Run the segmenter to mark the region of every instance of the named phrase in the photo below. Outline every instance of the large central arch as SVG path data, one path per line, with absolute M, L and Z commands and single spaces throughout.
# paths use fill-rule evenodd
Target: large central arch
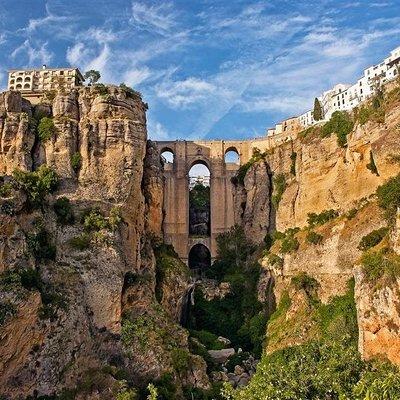
M 167 162 L 164 166 L 164 220 L 163 229 L 165 242 L 172 244 L 182 260 L 188 262 L 189 253 L 193 246 L 200 243 L 209 249 L 212 259 L 216 258 L 217 248 L 216 238 L 219 234 L 228 231 L 235 223 L 234 219 L 233 188 L 231 179 L 236 173 L 239 167 L 250 159 L 254 148 L 258 148 L 263 151 L 270 147 L 269 139 L 263 138 L 262 140 L 236 141 L 162 141 L 156 142 L 160 153 L 166 150 L 173 153 L 173 162 Z M 189 234 L 189 171 L 192 165 L 199 162 L 206 164 L 210 171 L 210 206 L 211 222 L 209 237 L 195 237 Z M 235 161 L 228 157 L 225 161 L 226 153 L 236 151 L 239 161 Z

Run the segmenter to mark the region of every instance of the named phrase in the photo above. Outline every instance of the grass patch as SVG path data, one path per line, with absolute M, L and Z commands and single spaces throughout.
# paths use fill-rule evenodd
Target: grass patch
M 40 140 L 40 141 L 45 142 L 47 141 L 54 136 L 55 136 L 56 132 L 56 128 L 53 119 L 48 117 L 44 117 L 42 118 L 41 118 L 39 123 L 37 127 L 37 133 Z
M 273 189 L 272 202 L 276 209 L 277 209 L 282 198 L 283 194 L 286 189 L 287 185 L 285 175 L 283 174 L 277 174 L 273 179 Z
M 321 234 L 317 233 L 314 231 L 309 231 L 306 236 L 306 241 L 311 244 L 317 245 L 321 244 L 323 240 L 323 236 Z
M 349 113 L 342 111 L 336 111 L 332 114 L 331 118 L 322 128 L 321 136 L 324 138 L 329 136 L 334 133 L 337 135 L 338 146 L 344 147 L 347 143 L 347 136 L 352 130 L 354 126 L 354 123 Z
M 367 281 L 375 283 L 383 279 L 386 281 L 391 282 L 395 281 L 396 278 L 400 276 L 400 256 L 386 248 L 375 251 L 370 250 L 363 254 L 361 259 L 362 269 L 366 277 Z
M 318 214 L 314 213 L 308 213 L 307 216 L 308 216 L 307 221 L 310 227 L 313 227 L 317 226 L 322 225 L 339 216 L 339 213 L 335 210 L 331 209 L 329 210 L 325 210 Z

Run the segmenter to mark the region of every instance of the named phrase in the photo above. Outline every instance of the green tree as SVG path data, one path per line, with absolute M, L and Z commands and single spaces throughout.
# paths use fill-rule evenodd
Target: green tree
M 91 85 L 95 83 L 99 80 L 101 76 L 99 71 L 95 70 L 90 70 L 86 72 L 85 72 L 84 76 L 85 80 L 89 80 L 89 84 Z
M 319 121 L 323 119 L 323 112 L 321 104 L 318 98 L 315 98 L 314 105 L 313 117 L 315 121 Z

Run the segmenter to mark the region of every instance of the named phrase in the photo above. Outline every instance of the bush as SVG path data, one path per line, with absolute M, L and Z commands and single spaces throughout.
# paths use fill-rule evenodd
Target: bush
M 304 272 L 301 272 L 291 278 L 291 284 L 298 290 L 304 290 L 308 293 L 312 293 L 311 292 L 316 290 L 319 286 L 318 282 L 315 278 L 311 277 Z
M 106 96 L 108 93 L 108 87 L 101 83 L 96 83 L 96 84 L 92 86 L 95 88 L 95 92 L 102 96 Z
M 78 236 L 74 237 L 69 240 L 69 244 L 74 248 L 81 251 L 86 249 L 89 248 L 91 242 L 91 238 L 90 234 L 86 233 L 83 233 Z
M 56 134 L 56 128 L 54 124 L 53 119 L 48 117 L 42 117 L 40 121 L 37 128 L 38 136 L 41 141 L 44 142 L 48 140 Z
M 290 171 L 292 175 L 296 175 L 296 164 L 297 154 L 296 152 L 292 152 L 291 157 L 290 155 L 291 163 Z
M 308 216 L 307 221 L 310 227 L 316 227 L 314 226 L 322 225 L 335 218 L 340 214 L 336 211 L 332 209 L 328 210 L 325 210 L 319 214 L 313 213 L 308 213 L 307 216 Z
M 358 213 L 358 209 L 354 208 L 350 210 L 346 213 L 346 218 L 349 220 L 353 219 L 356 215 Z
M 268 261 L 271 266 L 275 266 L 281 268 L 283 267 L 284 261 L 282 258 L 277 255 L 272 253 L 268 257 Z
M 400 208 L 400 174 L 395 177 L 390 178 L 386 183 L 378 187 L 377 191 L 378 203 L 381 208 L 385 210 L 385 215 L 388 220 L 392 220 L 396 215 L 398 206 Z
M 36 233 L 31 233 L 27 235 L 27 242 L 28 248 L 31 253 L 37 261 L 48 260 L 54 260 L 56 255 L 56 248 L 51 242 L 49 233 L 46 230 L 41 224 L 39 224 Z
M 362 106 L 359 111 L 358 114 L 358 120 L 360 124 L 361 125 L 365 125 L 366 122 L 370 120 L 372 112 L 372 110 L 367 106 Z
M 393 281 L 400 276 L 400 256 L 392 252 L 387 249 L 382 249 L 378 251 L 370 250 L 363 254 L 362 259 L 361 257 L 362 268 L 367 280 L 371 282 L 375 282 L 381 279 L 381 278 L 385 278 L 389 281 Z
M 309 231 L 307 234 L 306 239 L 308 243 L 312 244 L 317 245 L 322 243 L 323 237 L 322 235 L 317 233 L 313 231 Z
M 322 137 L 326 137 L 331 135 L 332 133 L 336 133 L 339 146 L 344 147 L 347 142 L 347 135 L 352 131 L 354 124 L 350 116 L 347 112 L 343 111 L 335 111 L 332 115 L 330 120 L 322 128 Z
M 194 185 L 194 186 L 189 192 L 189 202 L 191 207 L 198 209 L 209 209 L 210 205 L 210 188 L 209 186 L 205 186 L 201 183 L 198 183 Z
M 33 207 L 37 207 L 42 206 L 46 196 L 47 195 L 52 192 L 58 187 L 59 180 L 55 171 L 46 165 L 41 165 L 36 172 L 25 172 L 17 169 L 13 172 L 13 176 L 16 182 L 17 188 L 22 189 L 27 195 L 29 204 Z
M 1 185 L 0 186 L 0 197 L 5 198 L 9 197 L 11 195 L 12 191 L 13 188 L 11 183 L 5 183 Z
M 186 371 L 190 368 L 189 363 L 190 365 L 190 354 L 187 349 L 179 348 L 175 348 L 171 350 L 172 364 L 174 368 L 178 373 L 182 373 Z
M 277 174 L 273 179 L 273 191 L 272 202 L 276 209 L 277 209 L 281 200 L 283 194 L 287 187 L 285 175 L 283 174 Z
M 284 254 L 291 253 L 297 251 L 299 247 L 299 242 L 297 238 L 293 235 L 288 235 L 282 240 L 281 247 L 281 252 Z
M 126 83 L 121 83 L 119 86 L 120 88 L 124 90 L 127 96 L 127 97 L 136 98 L 140 98 L 142 97 L 140 92 L 136 91 L 130 87 L 125 84 Z
M 86 231 L 99 231 L 103 229 L 107 229 L 108 227 L 108 223 L 106 219 L 102 214 L 98 208 L 91 208 L 84 211 L 81 216 L 81 221 L 83 224 Z
M 373 156 L 372 151 L 370 151 L 370 160 L 368 164 L 366 165 L 367 169 L 369 169 L 372 173 L 377 175 L 378 177 L 379 175 Z
M 218 340 L 218 336 L 208 331 L 204 330 L 190 330 L 190 335 L 195 338 L 199 340 L 208 350 L 219 350 L 224 348 L 225 346 L 219 341 Z
M 81 162 L 82 158 L 80 153 L 79 152 L 75 152 L 71 157 L 71 166 L 73 170 L 77 173 L 80 170 L 81 166 Z
M 5 323 L 8 318 L 12 318 L 13 317 L 17 314 L 17 310 L 15 305 L 10 302 L 0 302 L 0 326 L 1 326 Z
M 53 206 L 55 212 L 57 217 L 57 222 L 66 225 L 75 223 L 74 222 L 74 215 L 73 213 L 71 204 L 69 199 L 65 197 L 61 197 L 56 200 L 56 201 Z
M 117 229 L 119 225 L 122 222 L 121 209 L 118 207 L 115 206 L 111 208 L 110 213 L 108 219 L 108 223 L 109 229 L 113 230 L 113 231 Z
M 357 248 L 363 251 L 364 251 L 368 250 L 373 247 L 380 243 L 385 236 L 386 236 L 388 232 L 388 228 L 387 227 L 383 227 L 381 228 L 373 231 L 363 237 L 360 242 Z

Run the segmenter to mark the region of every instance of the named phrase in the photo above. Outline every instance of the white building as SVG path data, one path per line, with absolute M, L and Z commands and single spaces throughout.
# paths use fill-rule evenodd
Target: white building
M 324 112 L 324 120 L 329 120 L 332 115 L 335 111 L 349 111 L 374 94 L 378 86 L 396 78 L 398 75 L 398 70 L 400 63 L 400 46 L 391 52 L 390 56 L 380 63 L 365 69 L 362 77 L 354 85 L 338 84 L 318 97 Z M 299 116 L 300 123 L 304 128 L 314 124 L 313 111 L 309 110 Z
M 34 103 L 38 102 L 45 92 L 63 87 L 66 90 L 70 90 L 75 87 L 80 86 L 83 84 L 84 79 L 78 68 L 47 68 L 45 64 L 41 69 L 34 69 L 12 70 L 8 71 L 8 90 L 17 90 L 21 92 L 22 96 Z

